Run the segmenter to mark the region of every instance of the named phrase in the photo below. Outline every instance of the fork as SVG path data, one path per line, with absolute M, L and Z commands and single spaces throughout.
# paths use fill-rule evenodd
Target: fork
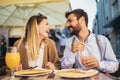
M 48 75 L 47 79 L 53 79 L 55 76 L 54 70 Z
M 30 71 L 36 68 L 37 67 L 39 66 L 35 66 L 33 67 L 29 67 L 29 69 Z

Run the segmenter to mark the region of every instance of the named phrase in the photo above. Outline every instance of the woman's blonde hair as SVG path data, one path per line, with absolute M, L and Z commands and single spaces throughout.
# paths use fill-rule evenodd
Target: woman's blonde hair
M 30 18 L 27 23 L 25 32 L 25 36 L 24 41 L 25 39 L 25 45 L 26 43 L 28 47 L 28 51 L 27 51 L 30 55 L 32 59 L 32 60 L 36 60 L 38 58 L 40 45 L 40 38 L 38 30 L 38 26 L 41 22 L 43 19 L 47 19 L 47 17 L 42 15 L 43 14 L 40 14 L 36 16 L 37 15 L 35 15 L 31 17 Z

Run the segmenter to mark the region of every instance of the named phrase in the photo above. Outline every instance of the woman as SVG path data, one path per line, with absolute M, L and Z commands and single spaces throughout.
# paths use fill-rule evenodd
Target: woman
M 57 69 L 61 68 L 59 66 L 59 60 L 56 47 L 54 41 L 48 38 L 48 34 L 50 29 L 50 26 L 48 24 L 47 17 L 42 15 L 43 14 L 38 14 L 40 15 L 35 15 L 31 17 L 30 18 L 27 23 L 26 27 L 25 36 L 24 38 L 20 40 L 15 42 L 14 46 L 18 46 L 19 43 L 20 45 L 18 49 L 18 50 L 20 53 L 21 59 L 22 69 L 28 69 L 29 67 L 33 67 L 37 66 L 37 68 L 44 68 L 53 69 Z

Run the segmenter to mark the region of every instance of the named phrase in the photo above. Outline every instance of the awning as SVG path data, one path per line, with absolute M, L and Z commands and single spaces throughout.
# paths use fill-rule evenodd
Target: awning
M 0 24 L 0 25 L 5 26 L 25 26 L 26 23 L 30 16 L 34 15 L 38 15 L 36 14 L 40 13 L 44 15 L 47 16 L 49 24 L 51 25 L 64 27 L 65 25 L 66 20 L 65 16 L 65 12 L 69 9 L 69 0 L 4 0 L 0 1 Z M 21 4 L 21 3 L 25 3 L 26 4 Z M 2 4 L 7 4 L 5 5 L 1 5 Z M 13 5 L 8 5 L 8 4 L 12 4 Z M 30 4 L 27 3 L 32 3 Z
M 45 3 L 52 2 L 65 1 L 63 0 L 0 0 L 0 5 L 7 5 L 20 4 L 25 4 L 38 3 Z

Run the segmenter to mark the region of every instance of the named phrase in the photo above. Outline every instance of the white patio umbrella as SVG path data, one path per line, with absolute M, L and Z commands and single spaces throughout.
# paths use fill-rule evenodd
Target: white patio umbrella
M 64 15 L 65 13 L 68 9 L 68 0 L 60 0 L 58 1 L 54 0 L 50 0 L 50 2 L 33 3 L 29 4 L 18 4 L 14 3 L 13 5 L 0 5 L 0 25 L 5 26 L 25 26 L 26 22 L 30 16 L 34 15 L 38 15 L 36 14 L 40 13 L 44 15 L 47 16 L 49 24 L 53 26 L 53 27 L 56 26 L 62 26 L 64 27 L 66 19 L 65 19 Z M 41 0 L 43 1 L 45 0 Z

